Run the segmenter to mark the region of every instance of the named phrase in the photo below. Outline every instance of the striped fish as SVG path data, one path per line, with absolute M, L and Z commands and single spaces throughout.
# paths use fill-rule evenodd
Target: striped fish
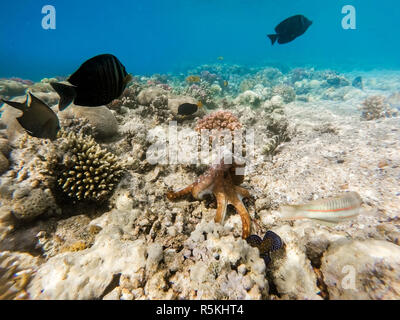
M 306 204 L 300 205 L 296 205 L 284 206 L 279 209 L 284 219 L 294 220 L 297 219 L 311 219 L 323 224 L 333 224 L 356 217 L 360 211 L 362 200 L 358 193 L 354 192 L 350 192 L 334 197 L 312 201 Z
M 78 70 L 67 79 L 68 83 L 53 82 L 51 84 L 55 91 L 60 95 L 59 110 L 62 111 L 72 103 L 82 106 L 98 106 L 105 105 L 120 97 L 125 89 L 127 84 L 132 80 L 132 76 L 127 73 L 125 68 L 117 58 L 110 54 L 103 54 L 94 57 L 83 63 Z

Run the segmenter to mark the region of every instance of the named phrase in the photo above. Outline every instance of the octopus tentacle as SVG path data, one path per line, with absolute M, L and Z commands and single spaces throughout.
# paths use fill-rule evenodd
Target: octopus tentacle
M 251 222 L 249 213 L 240 199 L 235 199 L 233 203 L 234 206 L 236 210 L 239 214 L 241 218 L 242 224 L 242 238 L 245 239 L 250 235 Z
M 167 194 L 167 198 L 170 200 L 174 200 L 190 193 L 191 193 L 195 184 L 192 184 L 187 187 L 178 191 L 174 192 L 175 191 L 168 191 Z
M 234 188 L 237 194 L 241 196 L 243 198 L 249 198 L 251 197 L 250 192 L 246 189 L 242 187 L 238 186 L 234 186 Z
M 226 213 L 227 207 L 228 202 L 226 196 L 223 192 L 219 192 L 215 194 L 217 202 L 217 210 L 216 215 L 214 221 L 218 223 L 222 223 L 224 221 Z

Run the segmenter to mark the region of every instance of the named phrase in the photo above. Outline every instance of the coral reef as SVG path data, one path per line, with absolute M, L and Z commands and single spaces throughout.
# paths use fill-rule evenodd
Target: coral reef
M 231 113 L 233 112 L 220 110 L 212 113 L 208 115 L 203 118 L 198 120 L 195 130 L 199 132 L 202 130 L 222 130 L 227 129 L 233 131 L 241 129 L 242 125 L 236 116 Z
M 277 85 L 279 86 L 275 86 L 272 90 L 272 95 L 274 96 L 276 95 L 281 96 L 284 102 L 285 103 L 289 103 L 295 100 L 296 96 L 295 90 L 290 86 L 284 85 Z
M 200 222 L 187 240 L 182 242 L 180 250 L 165 248 L 158 242 L 147 243 L 142 239 L 132 238 L 132 227 L 141 221 L 129 211 L 113 210 L 90 223 L 100 228 L 94 244 L 89 248 L 74 252 L 66 252 L 51 258 L 39 267 L 33 280 L 29 283 L 28 291 L 33 299 L 227 299 L 260 299 L 268 297 L 268 282 L 264 276 L 265 268 L 264 262 L 258 255 L 258 250 L 249 246 L 244 240 L 233 237 L 228 230 L 212 222 Z M 116 228 L 121 232 L 115 232 Z
M 289 78 L 291 83 L 294 84 L 297 82 L 300 82 L 306 80 L 312 79 L 314 76 L 314 69 L 300 68 L 295 68 L 291 70 L 289 74 Z
M 120 98 L 116 99 L 106 106 L 110 109 L 122 113 L 127 112 L 126 108 L 131 109 L 137 108 L 138 106 L 137 95 L 142 91 L 143 87 L 141 84 L 136 81 L 133 81 L 130 86 L 126 88 Z
M 399 299 L 400 194 L 397 181 L 400 176 L 400 124 L 395 115 L 399 108 L 400 75 L 396 73 L 360 72 L 341 73 L 304 67 L 289 70 L 271 65 L 252 68 L 220 63 L 203 65 L 181 73 L 136 77 L 120 98 L 85 117 L 85 108 L 71 106 L 61 113 L 54 107 L 64 131 L 55 142 L 28 136 L 15 119 L 20 112 L 8 106 L 1 106 L 0 131 L 0 297 L 10 299 L 351 299 Z M 199 155 L 200 163 L 185 163 L 185 155 L 179 154 L 177 163 L 149 160 L 153 147 L 168 160 L 171 141 L 169 135 L 169 120 L 178 120 L 179 150 L 184 150 L 186 141 L 192 136 L 198 139 L 202 130 L 211 130 L 210 144 L 223 153 L 227 150 L 214 144 L 214 134 L 225 139 L 221 131 L 242 133 L 244 153 L 230 164 L 221 157 L 211 165 L 206 155 Z M 285 221 L 281 214 L 281 206 L 335 196 L 346 191 L 358 192 L 363 200 L 359 215 L 351 220 L 328 226 L 315 221 Z M 17 93 L 13 100 L 20 101 L 28 88 L 51 105 L 57 103 L 48 78 L 36 83 L 9 79 L 0 81 L 1 92 Z M 182 103 L 195 104 L 200 101 L 205 105 L 192 114 L 179 118 L 176 113 Z M 348 80 L 362 75 L 364 90 L 350 86 Z M 266 232 L 281 237 L 279 243 L 259 241 Z M 199 83 L 190 84 L 185 80 L 188 75 L 199 75 Z M 255 242 L 254 248 L 244 239 L 250 232 Z M 378 121 L 362 121 L 361 112 Z M 1 174 L 1 161 L 6 164 Z
M 42 215 L 59 215 L 59 209 L 51 190 L 55 179 L 51 173 L 51 168 L 57 161 L 57 151 L 55 145 L 47 141 L 31 137 L 24 133 L 16 141 L 10 142 L 13 148 L 9 155 L 9 158 L 11 163 L 10 170 L 1 176 L 0 200 L 4 209 L 15 217 L 22 220 L 30 220 Z
M 261 102 L 261 98 L 258 94 L 253 91 L 247 90 L 238 96 L 235 100 L 236 103 L 240 105 L 247 105 L 253 107 L 257 107 L 259 106 Z
M 386 102 L 385 96 L 376 95 L 368 97 L 361 105 L 360 110 L 362 111 L 361 118 L 365 120 L 373 120 L 385 117 L 390 117 L 397 116 L 398 114 L 397 110 L 391 108 L 390 104 Z
M 140 105 L 146 106 L 150 106 L 157 98 L 161 96 L 166 95 L 166 91 L 161 88 L 154 86 L 141 90 L 137 97 L 137 100 Z
M 24 95 L 28 87 L 28 85 L 19 81 L 5 79 L 1 79 L 0 82 L 0 96 L 4 99 L 8 100 L 12 97 Z
M 184 94 L 191 96 L 196 99 L 200 101 L 201 101 L 201 103 L 209 108 L 213 109 L 217 107 L 217 102 L 216 104 L 215 98 L 213 94 L 216 91 L 212 91 L 211 88 L 210 84 L 206 82 L 202 82 L 198 84 L 193 84 L 188 87 L 187 88 L 184 92 Z
M 63 141 L 60 148 L 65 152 L 64 154 L 61 172 L 60 176 L 57 181 L 64 193 L 70 197 L 79 200 L 103 201 L 109 197 L 111 192 L 115 187 L 119 180 L 123 172 L 122 167 L 117 157 L 106 150 L 101 148 L 92 138 L 81 135 L 77 135 L 73 132 L 62 134 Z
M 335 87 L 339 87 L 350 86 L 351 84 L 351 82 L 343 76 L 331 71 L 327 71 L 324 77 L 326 82 L 326 86 Z

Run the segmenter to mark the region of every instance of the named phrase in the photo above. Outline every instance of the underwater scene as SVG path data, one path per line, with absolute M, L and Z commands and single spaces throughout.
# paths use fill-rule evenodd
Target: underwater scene
M 399 1 L 345 0 L 328 1 L 306 0 L 198 0 L 100 1 L 88 0 L 8 1 L 3 2 L 0 34 L 0 300 L 400 300 L 400 60 L 399 56 L 400 6 Z

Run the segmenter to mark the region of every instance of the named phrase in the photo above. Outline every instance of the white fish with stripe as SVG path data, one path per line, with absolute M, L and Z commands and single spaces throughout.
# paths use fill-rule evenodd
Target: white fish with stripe
M 362 200 L 358 193 L 354 192 L 349 192 L 338 196 L 329 198 L 312 201 L 306 204 L 298 205 L 291 205 L 283 206 L 279 209 L 283 219 L 293 220 L 302 219 L 311 219 L 323 224 L 333 224 L 356 217 L 360 212 Z

